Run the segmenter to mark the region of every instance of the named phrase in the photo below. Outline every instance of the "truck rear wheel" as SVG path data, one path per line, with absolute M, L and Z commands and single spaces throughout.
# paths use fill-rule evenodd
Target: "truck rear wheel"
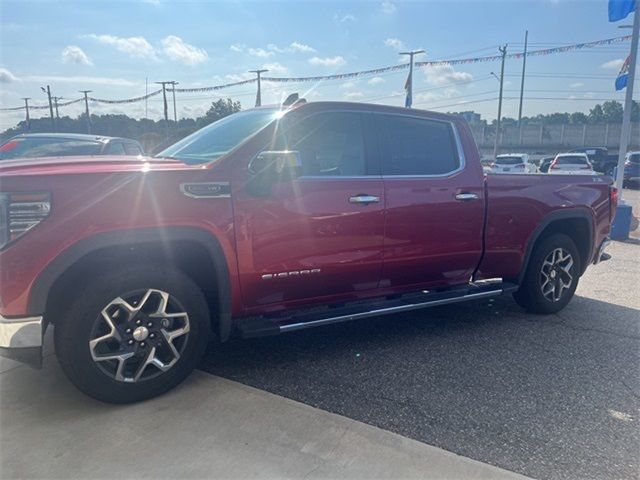
M 519 305 L 531 312 L 541 314 L 549 314 L 557 312 L 564 308 L 572 298 L 578 285 L 580 270 L 580 259 L 578 251 L 572 239 L 564 234 L 553 234 L 542 239 L 534 248 L 520 288 L 513 296 Z
M 78 288 L 79 294 L 56 324 L 54 335 L 56 353 L 63 370 L 76 387 L 93 398 L 110 403 L 130 403 L 154 397 L 173 388 L 188 376 L 196 366 L 205 349 L 210 331 L 208 324 L 209 315 L 206 300 L 200 289 L 189 277 L 174 269 L 144 265 L 108 271 Z

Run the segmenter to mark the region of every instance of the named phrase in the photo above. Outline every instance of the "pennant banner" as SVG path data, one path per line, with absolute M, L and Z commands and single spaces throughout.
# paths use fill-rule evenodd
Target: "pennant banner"
M 186 88 L 175 88 L 175 92 L 184 93 L 193 93 L 213 91 L 246 84 L 255 83 L 257 79 L 255 78 L 250 79 L 221 85 L 208 87 Z M 167 91 L 172 91 L 171 89 Z
M 404 64 L 400 64 L 389 67 L 387 67 L 357 72 L 322 76 L 306 77 L 290 77 L 286 78 L 278 77 L 261 77 L 263 81 L 272 82 L 288 83 L 299 82 L 312 82 L 328 80 L 339 80 L 384 73 L 403 70 L 409 68 L 409 63 Z
M 306 77 L 261 77 L 263 81 L 277 83 L 289 83 L 314 82 L 350 79 L 404 70 L 410 67 L 408 62 L 387 67 L 340 74 Z M 601 46 L 612 45 L 626 42 L 631 40 L 631 34 L 602 40 L 537 50 L 527 52 L 527 57 L 536 56 L 542 56 L 568 52 Z M 433 67 L 451 65 L 461 65 L 500 61 L 501 55 L 488 56 L 460 59 L 415 62 L 414 66 L 418 68 Z M 207 87 L 185 88 L 175 88 L 176 93 L 194 93 L 215 91 L 256 82 L 256 78 L 236 82 Z M 138 102 L 160 94 L 163 90 L 158 90 L 143 96 L 120 100 L 108 100 L 89 97 L 92 102 L 111 104 L 122 104 Z M 524 52 L 506 54 L 506 59 L 523 59 Z M 25 105 L 20 107 L 0 108 L 0 111 L 12 111 L 25 110 Z M 58 104 L 58 106 L 65 106 L 82 101 L 84 97 L 67 102 Z M 29 109 L 48 109 L 48 105 L 42 106 L 30 106 Z M 174 90 L 168 89 L 171 93 Z
M 119 104 L 132 103 L 139 102 L 157 95 L 162 92 L 162 90 L 158 90 L 143 96 L 128 99 L 120 100 L 112 100 L 100 99 L 92 97 L 88 98 L 93 102 L 103 103 L 108 104 Z

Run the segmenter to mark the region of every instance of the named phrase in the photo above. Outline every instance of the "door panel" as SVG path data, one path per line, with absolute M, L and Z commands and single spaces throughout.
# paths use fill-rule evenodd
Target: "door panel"
M 273 149 L 300 151 L 302 176 L 295 180 L 276 183 L 265 197 L 256 198 L 245 189 L 234 196 L 234 211 L 237 229 L 238 262 L 244 303 L 248 308 L 353 292 L 376 289 L 380 277 L 384 231 L 384 199 L 383 182 L 378 172 L 369 169 L 370 156 L 364 140 L 361 115 L 354 113 L 323 113 L 295 122 L 283 140 L 277 140 Z
M 484 216 L 483 178 L 481 172 L 469 165 L 465 166 L 463 153 L 453 126 L 447 122 L 384 115 L 378 121 L 383 155 L 382 162 L 386 209 L 385 244 L 381 288 L 412 285 L 427 287 L 453 285 L 468 282 L 481 257 Z

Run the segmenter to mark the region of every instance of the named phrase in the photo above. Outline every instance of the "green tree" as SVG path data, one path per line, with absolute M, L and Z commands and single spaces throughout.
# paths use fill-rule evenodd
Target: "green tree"
M 585 113 L 581 112 L 575 112 L 569 115 L 569 123 L 574 124 L 583 124 L 588 123 L 588 117 Z
M 602 123 L 604 120 L 604 114 L 602 106 L 600 104 L 596 104 L 592 109 L 590 109 L 588 117 L 590 123 Z
M 214 122 L 220 119 L 237 112 L 241 110 L 241 105 L 239 101 L 234 101 L 229 98 L 224 99 L 219 99 L 216 101 L 212 102 L 211 106 L 205 114 L 204 119 L 205 122 L 210 123 Z
M 607 101 L 602 104 L 603 118 L 605 122 L 610 123 L 618 123 L 622 122 L 623 112 L 623 108 L 622 104 L 616 101 Z

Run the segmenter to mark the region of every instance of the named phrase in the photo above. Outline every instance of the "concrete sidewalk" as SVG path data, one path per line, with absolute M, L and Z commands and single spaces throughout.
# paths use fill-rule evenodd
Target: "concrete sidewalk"
M 0 477 L 5 478 L 379 478 L 482 479 L 515 479 L 524 477 L 337 415 L 205 373 L 196 372 L 180 387 L 158 399 L 130 406 L 115 406 L 98 403 L 77 392 L 64 377 L 54 356 L 48 356 L 43 372 L 4 363 L 0 379 Z

